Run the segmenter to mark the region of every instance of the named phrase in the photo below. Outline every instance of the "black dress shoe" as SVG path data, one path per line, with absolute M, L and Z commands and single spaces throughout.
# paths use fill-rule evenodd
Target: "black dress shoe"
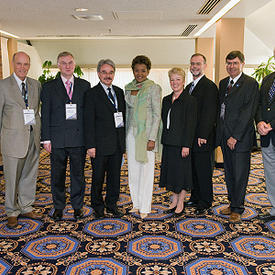
M 74 209 L 74 218 L 77 220 L 83 217 L 83 210 L 81 209 Z
M 55 209 L 54 214 L 53 212 L 53 217 L 54 221 L 58 221 L 62 220 L 63 212 L 63 210 L 61 209 Z
M 123 216 L 124 214 L 116 207 L 112 208 L 106 208 L 106 211 L 108 214 L 112 214 L 113 216 L 118 218 Z
M 104 210 L 102 210 L 98 211 L 94 210 L 94 215 L 96 219 L 104 218 Z
M 206 214 L 208 208 L 197 208 L 195 211 L 195 215 L 199 215 Z
M 184 213 L 184 207 L 182 211 L 178 213 L 174 212 L 173 217 L 181 217 Z
M 176 208 L 176 207 L 173 208 L 164 210 L 163 213 L 168 214 L 174 213 L 174 212 Z
M 270 215 L 269 213 L 264 213 L 266 214 L 259 214 L 258 218 L 263 221 L 265 222 L 273 220 L 275 220 L 275 216 Z
M 197 205 L 197 203 L 192 201 L 187 201 L 189 202 L 185 202 L 185 206 L 188 207 L 196 207 Z

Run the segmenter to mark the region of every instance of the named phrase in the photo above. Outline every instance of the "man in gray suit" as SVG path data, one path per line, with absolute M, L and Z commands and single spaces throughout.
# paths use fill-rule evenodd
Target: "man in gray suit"
M 8 227 L 13 228 L 17 227 L 18 223 L 17 219 L 20 214 L 25 217 L 34 219 L 38 219 L 43 216 L 35 213 L 32 206 L 35 200 L 36 182 L 39 158 L 40 138 L 40 126 L 39 107 L 41 86 L 39 82 L 28 77 L 27 74 L 30 67 L 30 58 L 25 52 L 16 52 L 13 57 L 13 65 L 14 73 L 10 76 L 0 81 L 0 121 L 1 149 L 3 158 L 5 182 L 5 207 L 8 218 Z
M 261 220 L 266 221 L 275 220 L 275 95 L 275 71 L 264 78 L 261 87 L 260 92 L 260 96 L 258 110 L 256 116 L 257 129 L 261 137 L 261 143 L 265 177 L 266 188 L 268 197 L 271 204 L 271 209 L 266 213 L 262 213 L 258 216 Z M 275 56 L 275 48 L 274 50 L 274 58 Z

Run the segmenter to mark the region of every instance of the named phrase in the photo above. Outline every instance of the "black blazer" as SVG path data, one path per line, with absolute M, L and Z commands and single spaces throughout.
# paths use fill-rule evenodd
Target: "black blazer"
M 219 101 L 217 125 L 217 145 L 221 145 L 222 138 L 227 139 L 231 137 L 235 138 L 238 141 L 235 147 L 236 152 L 245 152 L 251 150 L 253 143 L 253 134 L 255 130 L 253 122 L 258 103 L 258 84 L 255 79 L 243 73 L 241 76 L 231 89 L 227 97 L 225 97 L 226 91 L 229 81 L 229 76 L 219 82 Z M 220 118 L 221 105 L 224 101 L 225 105 L 225 112 L 224 119 Z
M 75 147 L 84 146 L 83 119 L 83 109 L 85 92 L 90 88 L 90 83 L 84 79 L 74 78 L 73 94 L 72 99 L 72 103 L 77 105 L 77 120 L 66 120 L 65 111 L 65 104 L 70 103 L 70 101 L 65 87 L 62 81 L 61 77 L 45 83 L 42 88 L 41 97 L 42 104 L 41 113 L 41 120 L 42 124 L 41 141 L 50 140 L 53 147 L 56 148 Z
M 195 136 L 192 150 L 195 152 L 208 151 L 214 149 L 215 141 L 215 133 L 217 112 L 218 98 L 218 89 L 215 83 L 209 79 L 204 75 L 199 81 L 193 90 L 191 96 L 195 97 L 197 102 L 197 123 Z M 204 144 L 199 148 L 197 141 L 198 138 L 202 138 L 207 140 L 207 144 Z M 184 93 L 189 93 L 189 88 L 190 90 L 191 82 L 185 89 Z
M 101 84 L 100 83 L 92 88 L 87 92 L 85 97 L 84 114 L 85 143 L 86 149 L 96 148 L 96 154 L 105 155 L 109 155 L 114 154 L 117 150 L 122 153 L 125 152 L 125 127 L 119 128 L 115 128 L 114 115 L 116 111 L 115 107 L 113 105 L 109 99 Z M 118 87 L 113 85 L 114 90 L 117 98 L 118 104 L 118 111 L 123 113 L 124 124 L 125 126 L 125 104 L 124 93 L 122 89 Z
M 261 86 L 260 91 L 259 104 L 255 119 L 257 124 L 261 121 L 263 121 L 267 123 L 270 123 L 273 130 L 268 133 L 267 135 L 263 136 L 261 136 L 261 146 L 264 147 L 268 147 L 270 143 L 270 139 L 272 140 L 272 144 L 275 145 L 275 95 L 273 98 L 270 104 L 269 101 L 269 91 L 274 81 L 275 77 L 275 72 L 274 72 L 264 78 Z
M 191 148 L 193 143 L 195 132 L 197 120 L 197 106 L 195 98 L 183 92 L 172 104 L 172 97 L 173 93 L 163 98 L 162 105 L 162 110 L 161 115 L 163 124 L 163 128 L 161 142 L 165 145 L 170 145 Z M 170 125 L 169 129 L 167 129 L 167 116 L 170 108 Z

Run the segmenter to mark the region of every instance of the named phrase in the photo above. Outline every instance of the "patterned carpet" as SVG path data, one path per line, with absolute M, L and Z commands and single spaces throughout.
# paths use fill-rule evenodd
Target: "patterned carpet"
M 48 155 L 42 150 L 40 161 L 36 205 L 39 210 L 45 214 L 42 221 L 23 218 L 19 219 L 19 228 L 15 230 L 8 229 L 6 225 L 7 220 L 4 210 L 4 181 L 2 171 L 0 175 L 0 274 L 39 274 L 43 275 L 54 274 L 139 274 L 143 275 L 202 274 L 216 275 L 247 274 L 254 274 L 275 275 L 275 221 L 264 223 L 257 219 L 258 212 L 264 212 L 270 206 L 266 195 L 261 153 L 253 153 L 251 172 L 242 223 L 236 224 L 228 223 L 227 217 L 220 214 L 221 209 L 227 206 L 226 188 L 222 169 L 215 170 L 213 179 L 214 185 L 215 201 L 212 209 L 205 215 L 195 217 L 193 208 L 186 209 L 186 214 L 180 218 L 174 218 L 169 214 L 164 214 L 163 210 L 168 207 L 169 194 L 155 184 L 153 200 L 152 213 L 145 220 L 141 220 L 137 214 L 126 214 L 121 219 L 107 218 L 100 220 L 94 219 L 90 201 L 91 175 L 89 162 L 87 160 L 85 173 L 87 184 L 85 202 L 85 218 L 75 223 L 72 218 L 73 211 L 69 205 L 65 210 L 64 221 L 54 222 L 51 216 L 53 212 L 52 200 L 50 188 L 50 163 Z M 131 207 L 131 203 L 127 181 L 127 161 L 122 168 L 120 207 L 125 214 Z M 160 165 L 156 164 L 155 182 L 158 182 Z

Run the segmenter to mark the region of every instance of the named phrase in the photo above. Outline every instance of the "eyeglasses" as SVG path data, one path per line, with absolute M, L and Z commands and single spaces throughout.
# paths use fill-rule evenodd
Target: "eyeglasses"
M 105 75 L 112 75 L 110 76 L 114 75 L 114 71 L 108 72 L 104 71 L 100 71 L 100 74 Z
M 58 63 L 59 65 L 64 67 L 68 65 L 69 66 L 71 67 L 72 66 L 75 64 L 73 61 L 71 61 L 67 63 L 66 62 L 62 62 Z
M 236 66 L 237 66 L 241 64 L 240 62 L 236 61 L 232 62 L 228 61 L 226 63 L 227 66 L 233 66 L 231 65 Z

